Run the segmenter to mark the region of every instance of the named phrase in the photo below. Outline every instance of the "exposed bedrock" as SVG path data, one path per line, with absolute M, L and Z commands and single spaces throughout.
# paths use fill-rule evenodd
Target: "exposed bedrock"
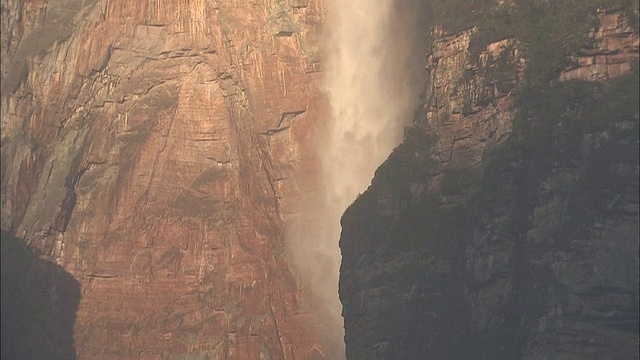
M 297 204 L 314 189 L 314 169 L 319 165 L 313 154 L 313 142 L 323 108 L 318 85 L 320 65 L 317 36 L 323 13 L 320 1 L 200 1 L 52 0 L 48 1 L 2 1 L 2 230 L 28 244 L 38 257 L 54 262 L 77 280 L 81 291 L 72 334 L 77 358 L 186 359 L 308 359 L 333 358 L 324 340 L 322 320 L 313 311 L 313 301 L 285 259 L 283 224 L 288 218 L 297 216 Z
M 581 50 L 548 84 L 531 80 L 545 67 L 531 38 L 509 37 L 490 42 L 479 51 L 470 47 L 482 27 L 447 34 L 436 28 L 427 62 L 430 82 L 413 125 L 405 133 L 404 141 L 378 170 L 370 188 L 349 207 L 342 219 L 340 296 L 344 306 L 347 358 L 358 359 L 638 359 L 638 158 L 638 33 L 620 12 L 601 12 L 595 17 L 600 25 L 588 37 L 590 48 Z

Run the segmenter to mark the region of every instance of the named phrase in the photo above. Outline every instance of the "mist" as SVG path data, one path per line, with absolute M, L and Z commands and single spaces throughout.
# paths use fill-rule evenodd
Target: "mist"
M 394 147 L 401 143 L 404 126 L 409 123 L 426 76 L 424 65 L 424 8 L 420 1 L 382 0 L 373 2 L 369 0 L 331 0 L 325 3 L 327 10 L 327 24 L 324 30 L 324 89 L 330 108 L 316 152 L 322 164 L 321 181 L 323 185 L 315 200 L 302 208 L 307 216 L 287 225 L 286 234 L 296 269 L 314 296 L 330 339 L 331 358 L 344 358 L 344 332 L 341 303 L 338 294 L 338 284 L 341 256 L 338 244 L 341 230 L 340 219 L 345 210 L 369 185 L 377 167 L 386 159 Z

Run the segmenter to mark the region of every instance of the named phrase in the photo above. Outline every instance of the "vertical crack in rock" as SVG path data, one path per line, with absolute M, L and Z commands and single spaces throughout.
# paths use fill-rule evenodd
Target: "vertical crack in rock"
M 289 199 L 305 196 L 298 176 L 317 163 L 309 138 L 320 119 L 322 98 L 318 74 L 309 73 L 309 64 L 319 64 L 318 30 L 325 16 L 321 0 L 216 2 L 171 0 L 156 2 L 82 0 L 64 12 L 67 0 L 32 2 L 9 0 L 3 2 L 2 41 L 2 162 L 2 229 L 29 245 L 40 256 L 54 260 L 80 282 L 82 292 L 68 345 L 81 358 L 153 358 L 328 359 L 325 341 L 315 328 L 318 319 L 298 305 L 310 303 L 283 257 L 284 216 L 296 216 Z M 47 334 L 34 334 L 31 342 L 43 344 L 51 342 Z M 266 137 L 260 134 L 275 128 L 279 135 Z M 274 2 L 277 9 L 275 18 L 267 18 Z

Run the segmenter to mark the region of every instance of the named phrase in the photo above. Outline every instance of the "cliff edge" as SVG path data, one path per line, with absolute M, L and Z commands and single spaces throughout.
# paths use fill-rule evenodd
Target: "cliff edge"
M 429 79 L 422 103 L 402 143 L 378 170 L 369 188 L 349 207 L 342 219 L 340 296 L 344 306 L 347 358 L 352 359 L 638 359 L 638 175 L 638 49 L 637 4 L 620 2 L 616 8 L 605 10 L 593 2 L 477 2 L 476 17 L 469 20 L 476 25 L 462 30 L 448 3 L 434 1 L 432 51 L 426 56 Z

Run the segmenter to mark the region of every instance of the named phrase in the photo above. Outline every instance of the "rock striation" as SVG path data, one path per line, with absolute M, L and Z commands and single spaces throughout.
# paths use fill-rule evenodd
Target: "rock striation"
M 603 12 L 589 51 L 584 49 L 542 91 L 527 82 L 531 70 L 533 47 L 516 36 L 490 43 L 476 55 L 469 49 L 478 28 L 451 34 L 436 31 L 432 51 L 427 55 L 428 87 L 413 125 L 406 130 L 404 141 L 378 170 L 369 189 L 352 204 L 342 218 L 340 296 L 344 307 L 347 359 L 638 359 L 638 232 L 638 175 L 638 30 L 629 30 L 621 12 Z
M 1 205 L 3 245 L 6 233 L 29 245 L 38 257 L 55 263 L 79 282 L 80 295 L 73 331 L 73 349 L 79 359 L 314 359 L 333 358 L 322 334 L 322 323 L 311 310 L 312 299 L 284 258 L 283 222 L 298 211 L 293 205 L 313 187 L 313 169 L 318 166 L 313 151 L 313 140 L 323 108 L 318 85 L 320 65 L 317 37 L 323 14 L 321 1 L 208 1 L 46 0 L 40 1 L 2 0 L 2 100 Z M 57 276 L 49 285 L 58 286 Z

